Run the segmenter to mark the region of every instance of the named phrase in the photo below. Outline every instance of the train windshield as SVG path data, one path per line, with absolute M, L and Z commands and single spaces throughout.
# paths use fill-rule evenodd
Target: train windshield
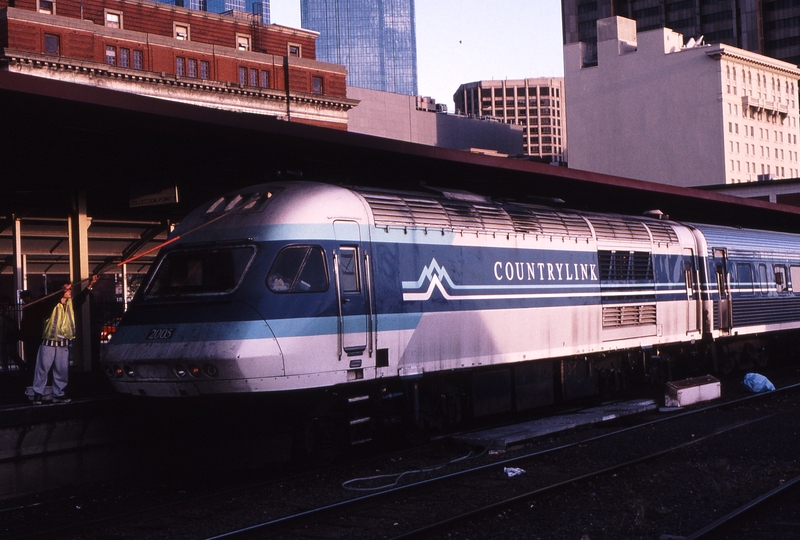
M 169 252 L 162 260 L 145 293 L 146 297 L 151 298 L 193 295 L 229 294 L 237 287 L 255 252 L 254 246 L 237 246 L 224 248 L 177 250 Z

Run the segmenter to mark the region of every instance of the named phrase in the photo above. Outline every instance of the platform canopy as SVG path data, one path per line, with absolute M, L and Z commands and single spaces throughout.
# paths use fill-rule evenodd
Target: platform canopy
M 266 116 L 228 112 L 0 71 L 0 105 L 3 182 L 0 186 L 0 264 L 9 257 L 8 231 L 13 216 L 45 230 L 49 219 L 64 220 L 75 207 L 77 196 L 85 195 L 86 213 L 93 223 L 89 238 L 91 267 L 158 243 L 165 236 L 168 225 L 179 221 L 194 207 L 229 190 L 278 179 L 291 178 L 355 185 L 414 190 L 442 187 L 473 191 L 498 198 L 543 203 L 561 198 L 563 207 L 637 215 L 657 209 L 673 219 L 800 232 L 800 208 L 557 167 L 516 158 L 506 158 L 427 146 L 293 123 Z M 53 248 L 59 237 L 55 236 L 41 243 L 43 252 Z M 169 199 L 177 187 L 178 203 Z

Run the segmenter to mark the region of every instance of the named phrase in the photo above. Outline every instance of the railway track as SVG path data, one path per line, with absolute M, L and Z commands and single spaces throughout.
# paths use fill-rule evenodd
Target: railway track
M 785 540 L 800 538 L 800 491 L 800 475 L 790 480 L 783 482 L 775 488 L 759 496 L 724 516 L 689 535 L 674 540 L 734 540 L 744 538 L 752 540 L 770 540 L 778 538 Z
M 487 537 L 487 531 L 498 531 L 498 536 L 532 528 L 544 531 L 560 521 L 548 507 L 549 501 L 579 501 L 615 482 L 638 482 L 648 476 L 648 468 L 661 469 L 669 462 L 680 468 L 694 453 L 724 455 L 721 450 L 732 437 L 756 438 L 757 433 L 777 429 L 769 425 L 786 426 L 798 403 L 800 388 L 796 384 L 772 393 L 666 415 L 660 414 L 621 421 L 612 426 L 600 426 L 534 444 L 532 451 L 469 457 L 448 448 L 438 458 L 400 453 L 364 463 L 340 466 L 334 471 L 321 471 L 265 481 L 256 480 L 205 492 L 191 491 L 168 502 L 163 494 L 135 508 L 106 513 L 93 519 L 75 514 L 55 526 L 15 530 L 8 538 L 89 538 L 101 533 L 111 538 L 302 538 L 334 534 L 343 538 L 376 538 Z M 510 477 L 505 469 L 521 469 L 526 472 Z M 662 534 L 688 534 L 682 530 L 664 529 Z M 709 519 L 685 530 L 699 530 Z M 572 502 L 563 507 L 581 508 L 581 502 Z M 531 513 L 548 518 L 531 520 Z M 396 479 L 398 486 L 382 488 Z M 89 504 L 72 500 L 69 504 Z M 365 469 L 376 474 L 364 475 Z
M 464 538 L 486 537 L 487 531 L 497 531 L 497 526 L 484 523 L 486 516 L 496 516 L 536 507 L 537 503 L 555 495 L 573 497 L 591 492 L 602 479 L 631 473 L 638 475 L 652 461 L 675 459 L 692 447 L 713 448 L 719 440 L 751 431 L 758 432 L 764 424 L 782 420 L 797 409 L 797 399 L 744 412 L 745 403 L 753 403 L 753 397 L 719 405 L 701 408 L 633 426 L 619 428 L 595 437 L 482 465 L 326 506 L 289 515 L 210 537 L 212 539 L 288 537 L 305 538 L 328 534 L 333 530 L 342 538 L 410 538 L 457 537 L 462 529 Z M 669 440 L 662 438 L 664 423 L 670 423 Z M 508 471 L 516 468 L 526 471 L 509 479 Z M 783 390 L 797 398 L 798 387 Z

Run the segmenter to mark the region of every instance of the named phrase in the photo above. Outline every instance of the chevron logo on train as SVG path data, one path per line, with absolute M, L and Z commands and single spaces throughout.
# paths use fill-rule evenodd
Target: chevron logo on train
M 437 289 L 445 300 L 501 300 L 556 297 L 563 294 L 551 291 L 556 285 L 542 283 L 547 282 L 576 281 L 585 283 L 572 286 L 580 288 L 585 287 L 594 289 L 598 280 L 595 263 L 543 263 L 500 261 L 493 262 L 490 279 L 495 283 L 468 285 L 454 283 L 446 268 L 432 258 L 430 263 L 424 267 L 416 281 L 402 281 L 403 301 L 428 301 Z M 592 292 L 574 293 L 570 296 L 591 296 Z M 532 285 L 525 282 L 536 281 Z

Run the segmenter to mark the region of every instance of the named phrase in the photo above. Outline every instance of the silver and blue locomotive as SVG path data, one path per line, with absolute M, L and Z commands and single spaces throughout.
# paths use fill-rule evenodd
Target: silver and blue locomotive
M 193 211 L 172 233 L 176 240 L 165 246 L 121 322 L 102 361 L 117 392 L 145 396 L 195 396 L 238 393 L 282 393 L 331 389 L 351 399 L 384 399 L 391 395 L 408 402 L 417 419 L 425 414 L 424 402 L 449 418 L 521 409 L 597 393 L 605 383 L 618 384 L 636 373 L 649 378 L 678 360 L 705 370 L 703 363 L 725 369 L 729 362 L 766 362 L 768 339 L 800 329 L 800 261 L 800 235 L 677 222 L 665 219 L 587 213 L 497 200 L 453 190 L 419 193 L 345 187 L 309 182 L 278 182 L 255 186 L 224 195 Z

